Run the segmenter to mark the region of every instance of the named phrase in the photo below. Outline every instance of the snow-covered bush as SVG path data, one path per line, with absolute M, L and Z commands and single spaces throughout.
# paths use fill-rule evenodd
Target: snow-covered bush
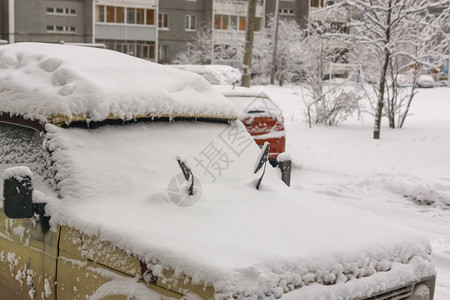
M 303 40 L 302 47 L 296 51 L 300 52 L 302 70 L 304 78 L 303 86 L 306 91 L 302 96 L 306 109 L 306 116 L 310 127 L 314 124 L 322 124 L 330 126 L 338 125 L 355 112 L 359 112 L 361 108 L 362 95 L 355 83 L 344 80 L 338 83 L 330 78 L 325 80 L 325 72 L 329 67 L 330 64 L 346 62 L 347 58 L 341 50 L 330 46 L 330 40 L 337 38 L 334 34 L 330 32 L 321 23 L 315 23 L 308 36 Z
M 175 58 L 172 63 L 177 64 L 208 64 L 212 63 L 213 55 L 212 36 L 211 25 L 203 25 L 196 31 L 196 35 L 193 41 L 186 44 L 185 50 L 177 54 Z
M 281 85 L 285 82 L 299 81 L 301 72 L 301 54 L 303 39 L 305 34 L 300 28 L 296 21 L 280 20 L 278 28 L 278 36 L 275 75 L 275 77 Z M 253 52 L 253 68 L 252 73 L 256 75 L 253 82 L 257 83 L 268 84 L 271 71 L 274 40 L 275 24 L 273 17 L 269 22 L 269 26 L 261 30 L 260 34 L 256 40 Z

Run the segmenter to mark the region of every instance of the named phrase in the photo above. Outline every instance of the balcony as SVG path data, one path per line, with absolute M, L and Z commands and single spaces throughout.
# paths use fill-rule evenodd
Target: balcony
M 324 40 L 323 45 L 325 48 L 330 49 L 344 49 L 348 48 L 348 46 L 346 42 L 333 38 L 331 38 L 327 40 Z
M 248 11 L 248 2 L 241 0 L 214 0 L 213 9 L 215 14 L 234 15 L 241 15 L 246 16 Z M 260 17 L 264 17 L 264 6 L 263 1 L 258 1 L 256 9 L 256 16 Z
M 159 5 L 157 5 L 157 0 L 96 0 L 94 5 L 102 5 L 121 6 L 139 8 L 155 8 Z
M 345 23 L 348 21 L 349 17 L 349 13 L 347 9 L 343 8 L 337 11 L 331 11 L 333 12 L 328 11 L 324 8 L 316 7 L 310 7 L 310 11 L 309 14 L 311 21 L 330 22 Z
M 95 39 L 128 40 L 156 41 L 156 27 L 154 26 L 116 24 L 95 23 Z
M 244 44 L 245 42 L 245 36 L 246 32 L 244 31 L 222 30 L 213 30 L 213 43 L 216 45 L 229 45 Z M 255 32 L 255 40 L 257 40 L 260 36 L 260 32 Z

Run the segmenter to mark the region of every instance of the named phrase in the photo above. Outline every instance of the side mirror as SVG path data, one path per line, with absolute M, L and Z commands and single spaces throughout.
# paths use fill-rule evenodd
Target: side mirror
M 264 176 L 267 162 L 270 148 L 270 144 L 267 142 L 265 142 L 261 149 L 261 150 L 256 161 L 254 168 L 254 173 L 256 174 L 264 165 L 264 169 L 262 174 L 256 185 L 256 189 L 259 190 L 262 180 Z
M 286 153 L 281 153 L 277 158 L 278 166 L 281 172 L 281 178 L 284 183 L 288 186 L 290 186 L 291 176 L 292 162 L 290 156 Z
M 13 167 L 4 171 L 3 176 L 4 183 L 3 184 L 4 211 L 7 217 L 13 219 L 31 218 L 34 214 L 34 210 L 32 200 L 32 194 L 33 190 L 32 181 L 32 171 L 27 167 L 20 166 L 22 167 Z

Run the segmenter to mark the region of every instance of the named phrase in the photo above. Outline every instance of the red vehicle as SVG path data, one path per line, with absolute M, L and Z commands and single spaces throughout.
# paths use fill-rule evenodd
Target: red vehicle
M 246 88 L 238 87 L 231 89 L 231 87 L 220 87 L 218 89 L 221 93 L 235 104 L 242 112 L 240 119 L 246 127 L 248 132 L 252 135 L 255 141 L 260 147 L 267 141 L 270 145 L 269 159 L 271 163 L 276 165 L 276 160 L 277 156 L 285 151 L 285 145 L 286 137 L 283 117 L 281 109 L 271 100 L 267 94 Z

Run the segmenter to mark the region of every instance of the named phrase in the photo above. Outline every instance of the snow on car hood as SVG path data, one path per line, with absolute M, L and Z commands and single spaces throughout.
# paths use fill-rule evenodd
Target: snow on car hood
M 358 295 L 364 295 L 434 274 L 430 246 L 427 239 L 396 223 L 332 200 L 316 193 L 293 191 L 282 183 L 274 169 L 268 166 L 260 191 L 255 189 L 256 180 L 260 174 L 253 174 L 253 166 L 259 150 L 240 122 L 230 124 L 219 124 L 192 122 L 161 122 L 103 127 L 96 129 L 62 128 L 47 124 L 46 145 L 52 153 L 61 200 L 49 202 L 48 209 L 52 223 L 71 226 L 110 242 L 148 262 L 156 275 L 160 274 L 162 268 L 173 268 L 176 274 L 185 274 L 194 281 L 212 285 L 225 299 L 233 295 L 238 298 L 258 295 L 264 297 L 280 296 L 285 292 L 314 284 L 339 284 L 376 273 L 378 280 L 366 280 L 358 289 Z M 168 192 L 172 178 L 182 172 L 174 158 L 181 154 L 191 167 L 196 179 L 196 186 L 201 185 L 201 196 L 194 205 L 186 207 L 177 206 L 170 200 Z
M 110 118 L 131 119 L 144 116 L 207 116 L 236 117 L 235 108 L 222 96 L 212 89 L 204 79 L 197 75 L 157 64 L 114 51 L 84 47 L 52 44 L 26 43 L 17 43 L 0 47 L 0 112 L 23 116 L 30 119 L 45 122 L 56 119 L 68 122 L 74 119 L 83 119 L 98 121 Z

